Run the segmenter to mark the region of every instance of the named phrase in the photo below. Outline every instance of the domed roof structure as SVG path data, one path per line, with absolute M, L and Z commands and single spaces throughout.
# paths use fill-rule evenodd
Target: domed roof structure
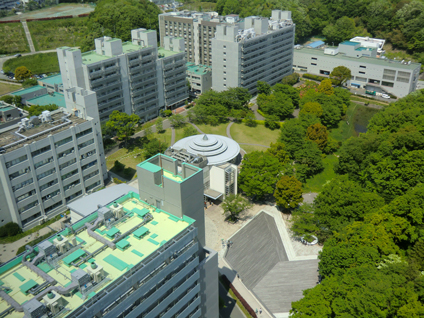
M 184 149 L 188 152 L 196 155 L 200 155 L 205 156 L 208 160 L 208 165 L 217 165 L 222 164 L 228 162 L 237 157 L 240 151 L 240 147 L 238 143 L 232 139 L 219 135 L 213 135 L 205 134 L 203 135 L 197 135 L 184 138 L 176 142 L 172 147 L 174 149 Z

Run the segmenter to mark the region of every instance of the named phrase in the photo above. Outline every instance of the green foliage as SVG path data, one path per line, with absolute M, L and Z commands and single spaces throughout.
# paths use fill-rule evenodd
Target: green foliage
M 329 79 L 327 77 L 311 74 L 306 73 L 301 76 L 304 78 L 311 79 L 313 80 L 320 81 L 320 82 L 324 80 Z M 338 80 L 330 78 L 331 81 L 333 85 L 338 85 L 341 83 Z M 318 84 L 317 85 L 318 87 Z
M 113 166 L 114 171 L 118 172 L 117 173 L 121 172 L 125 169 L 125 165 L 121 163 L 117 160 L 114 163 L 114 168 Z
M 188 125 L 185 129 L 184 127 L 183 136 L 185 137 L 194 136 L 192 135 L 197 135 L 198 133 L 197 129 L 192 126 L 193 125 Z
M 31 70 L 32 74 L 41 74 L 55 72 L 59 72 L 59 65 L 56 51 L 51 53 L 39 53 L 6 60 L 3 65 L 3 70 L 6 72 L 13 72 L 17 67 L 24 66 L 28 69 Z
M 266 82 L 262 81 L 258 81 L 257 84 L 257 86 L 258 94 L 262 94 L 269 95 L 271 92 L 271 86 Z
M 238 220 L 240 215 L 248 209 L 252 207 L 252 204 L 240 195 L 238 194 L 229 194 L 231 195 L 227 195 L 221 205 L 223 210 L 224 210 L 223 214 L 226 215 L 226 219 L 232 222 L 234 222 Z
M 279 162 L 283 165 L 284 165 L 290 162 L 290 158 L 289 155 L 285 149 L 285 145 L 284 144 L 280 142 L 275 142 L 277 143 L 271 143 L 269 148 L 268 148 L 266 152 L 277 158 Z
M 306 133 L 307 139 L 312 141 L 316 143 L 319 149 L 322 151 L 326 148 L 328 139 L 328 132 L 326 127 L 319 123 L 318 123 L 308 127 Z
M 280 128 L 278 121 L 279 118 L 276 116 L 270 115 L 265 118 L 265 127 L 270 128 L 268 129 L 274 130 Z
M 300 112 L 300 114 L 304 114 L 306 113 L 315 115 L 317 117 L 321 117 L 323 113 L 323 112 L 322 108 L 320 104 L 316 102 L 308 102 L 304 104 Z
M 22 98 L 21 96 L 9 95 L 5 95 L 0 97 L 0 101 L 4 101 L 6 103 L 10 104 L 14 104 L 19 107 L 23 106 L 22 105 L 21 100 L 22 102 Z
M 336 79 L 340 84 L 340 86 L 344 84 L 346 81 L 351 79 L 351 70 L 348 68 L 344 66 L 336 66 L 330 74 L 330 78 Z
M 159 153 L 164 153 L 167 148 L 167 145 L 164 143 L 155 138 L 152 138 L 144 147 L 144 154 L 146 159 L 150 158 Z
M 290 119 L 283 124 L 281 128 L 281 132 L 279 140 L 281 142 L 286 146 L 286 150 L 290 155 L 291 158 L 293 158 L 294 154 L 297 150 L 302 148 L 305 142 L 306 128 L 302 126 L 300 120 Z
M 29 79 L 32 75 L 31 71 L 27 68 L 24 66 L 20 66 L 15 69 L 15 76 L 16 80 L 20 81 L 23 80 Z
M 0 238 L 7 237 L 11 237 L 19 234 L 23 232 L 17 223 L 10 222 L 0 227 Z
M 48 105 L 41 106 L 37 105 L 33 105 L 26 108 L 26 112 L 27 110 L 29 114 L 29 117 L 33 116 L 37 116 L 41 115 L 42 112 L 46 110 L 51 111 L 57 110 L 59 108 L 57 105 L 53 104 L 50 104 Z
M 300 98 L 298 89 L 294 88 L 289 85 L 278 83 L 272 87 L 272 91 L 275 93 L 281 93 L 287 95 L 290 99 L 295 107 L 295 108 L 299 108 Z
M 337 44 L 350 39 L 357 35 L 361 35 L 361 29 L 356 27 L 354 20 L 345 16 L 337 20 L 335 24 L 330 24 L 326 26 L 323 30 L 323 34 L 326 38 L 327 43 L 332 43 Z
M 277 183 L 274 193 L 274 197 L 277 205 L 285 209 L 292 209 L 296 208 L 299 204 L 303 202 L 302 192 L 302 183 L 293 176 L 287 176 L 283 175 Z
M 167 109 L 168 110 L 162 110 L 160 111 L 160 115 L 164 117 L 170 117 L 172 115 L 172 111 Z
M 32 79 L 27 79 L 23 81 L 22 86 L 25 88 L 31 87 L 37 85 L 38 83 L 37 79 L 34 79 L 30 78 Z
M 296 171 L 296 176 L 300 181 L 305 182 L 307 178 L 309 178 L 318 173 L 322 171 L 324 167 L 322 161 L 321 152 L 318 147 L 316 143 L 311 141 L 307 141 L 303 143 L 302 148 L 295 151 L 294 156 L 295 161 L 296 165 L 295 167 Z
M 322 93 L 330 96 L 334 94 L 334 90 L 332 86 L 332 83 L 330 79 L 326 79 L 322 81 L 318 87 L 318 93 Z
M 29 46 L 26 39 L 25 34 L 22 23 L 18 22 L 19 23 L 8 23 L 0 24 L 0 33 L 2 36 L 0 48 L 0 54 L 11 54 L 29 52 Z M 5 67 L 6 61 L 3 65 L 3 69 L 6 71 Z M 16 66 L 8 71 L 14 70 L 17 66 Z
M 171 125 L 175 128 L 179 128 L 185 126 L 186 122 L 186 118 L 182 115 L 180 114 L 176 114 L 170 117 L 170 119 Z
M 158 117 L 155 122 L 156 130 L 157 133 L 159 133 L 163 131 L 163 121 L 164 121 L 162 117 Z
M 135 127 L 139 121 L 139 117 L 135 114 L 129 115 L 123 112 L 113 111 L 109 117 L 109 121 L 106 123 L 106 127 L 115 133 L 119 140 L 127 141 L 135 132 Z
M 261 199 L 265 196 L 274 193 L 274 187 L 278 179 L 279 174 L 282 168 L 282 166 L 278 159 L 271 154 L 257 151 L 255 151 L 244 156 L 242 164 L 242 168 L 238 180 L 240 189 L 250 197 L 256 197 L 256 199 Z
M 246 116 L 245 121 L 245 125 L 249 127 L 256 127 L 257 125 L 257 123 L 255 119 L 254 115 L 252 115 L 250 114 Z
M 290 75 L 286 76 L 282 79 L 282 83 L 288 85 L 292 86 L 299 82 L 299 74 L 297 73 L 293 73 Z
M 82 50 L 86 51 L 94 48 L 94 39 L 103 36 L 109 36 L 121 39 L 123 42 L 131 40 L 131 30 L 139 28 L 158 30 L 158 16 L 161 12 L 159 8 L 153 2 L 132 0 L 99 0 L 96 5 L 95 11 L 90 14 L 87 25 L 88 31 L 82 45 Z
M 28 242 L 23 245 L 17 249 L 16 254 L 17 255 L 21 254 L 22 253 L 26 250 L 26 246 L 28 245 L 30 246 L 34 246 L 50 237 L 51 236 L 56 232 L 52 231 L 48 233 L 39 237 L 34 240 Z
M 117 178 L 114 178 L 112 179 L 115 184 L 119 184 L 126 183 Z

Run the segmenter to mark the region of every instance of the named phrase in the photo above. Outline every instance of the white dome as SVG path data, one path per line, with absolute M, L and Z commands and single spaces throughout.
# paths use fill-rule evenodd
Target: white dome
M 201 155 L 207 157 L 208 161 L 208 165 L 217 165 L 225 163 L 230 161 L 236 157 L 240 151 L 240 147 L 237 142 L 230 138 L 218 135 L 209 135 L 206 134 L 202 135 L 197 135 L 184 138 L 176 142 L 171 148 L 178 149 L 185 149 L 189 153 Z

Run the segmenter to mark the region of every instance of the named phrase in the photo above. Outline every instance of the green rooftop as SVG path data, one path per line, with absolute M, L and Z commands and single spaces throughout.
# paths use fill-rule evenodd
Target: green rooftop
M 182 52 L 176 52 L 168 50 L 163 49 L 165 48 L 159 47 L 158 50 L 158 56 L 164 58 L 166 58 L 180 53 Z
M 345 45 L 348 45 L 353 46 L 360 45 L 360 43 L 358 42 L 349 41 L 345 41 L 339 44 Z
M 94 51 L 88 51 L 90 52 L 82 53 L 82 60 L 83 64 L 88 65 L 99 62 L 107 60 L 111 58 L 111 57 L 106 56 L 102 55 L 99 54 Z
M 2 112 L 14 109 L 16 108 L 12 106 L 1 107 L 1 104 L 0 107 L 0 112 Z
M 44 87 L 37 85 L 18 91 L 11 93 L 11 95 L 19 96 L 30 93 L 35 92 L 42 89 L 46 89 Z
M 139 199 L 138 193 L 131 192 L 115 201 L 129 212 L 109 229 L 104 225 L 99 226 L 99 231 L 106 233 L 128 233 L 127 236 L 118 241 L 115 249 L 108 247 L 88 234 L 84 226 L 88 222 L 93 223 L 97 218 L 97 211 L 87 217 L 73 224 L 72 228 L 77 232 L 72 233 L 68 228 L 59 233 L 70 242 L 78 237 L 77 244 L 82 243 L 79 248 L 57 261 L 57 266 L 53 269 L 45 263 L 40 263 L 38 267 L 57 281 L 56 286 L 69 286 L 71 282 L 71 273 L 79 269 L 87 271 L 92 267 L 94 263 L 102 267 L 110 281 L 106 281 L 96 292 L 97 293 L 118 279 L 129 270 L 144 260 L 157 250 L 191 225 L 195 221 L 188 217 L 170 219 L 171 214 L 150 205 Z M 0 266 L 0 285 L 12 290 L 7 294 L 20 304 L 31 300 L 34 296 L 29 293 L 30 289 L 46 283 L 44 279 L 22 264 L 22 255 L 21 255 Z M 95 294 L 91 292 L 85 299 L 83 293 L 79 292 L 72 296 L 61 296 L 69 303 L 65 306 L 71 310 L 60 317 L 65 317 L 82 305 Z M 144 212 L 148 210 L 153 219 L 146 223 L 137 213 L 131 212 L 136 210 Z M 0 298 L 0 312 L 6 311 L 10 305 L 4 300 Z M 14 311 L 10 317 L 23 318 L 25 313 Z M 30 254 L 29 260 L 33 259 L 37 254 Z M 155 234 L 154 239 L 150 237 L 147 233 Z M 96 253 L 91 256 L 87 253 Z M 107 235 L 102 237 L 107 239 Z
M 144 46 L 136 45 L 131 42 L 126 42 L 122 44 L 123 52 L 124 53 L 129 53 L 137 51 L 141 49 L 146 48 Z
M 47 77 L 46 77 L 41 80 L 40 81 L 49 85 L 55 86 L 53 85 L 57 84 L 59 85 L 63 83 L 62 79 L 61 74 L 56 74 L 58 75 L 54 75 Z
M 211 72 L 212 70 L 213 69 L 209 66 L 203 65 L 195 65 L 194 63 L 188 62 L 187 65 L 187 73 L 192 73 L 198 75 L 203 75 Z
M 139 164 L 137 165 L 140 167 L 151 172 L 155 173 L 161 171 L 161 167 L 159 166 L 146 161 Z
M 38 105 L 42 106 L 50 104 L 55 104 L 60 107 L 65 108 L 66 108 L 66 104 L 65 102 L 64 95 L 60 93 L 56 92 L 53 92 L 55 93 L 42 95 L 28 100 L 26 101 L 34 105 Z

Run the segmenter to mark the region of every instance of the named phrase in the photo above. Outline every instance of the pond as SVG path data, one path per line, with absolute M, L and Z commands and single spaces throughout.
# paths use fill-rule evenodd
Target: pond
M 356 105 L 355 113 L 353 119 L 355 134 L 358 137 L 360 133 L 364 133 L 367 132 L 367 128 L 369 120 L 380 110 L 378 109 L 372 108 L 365 106 L 360 105 Z

